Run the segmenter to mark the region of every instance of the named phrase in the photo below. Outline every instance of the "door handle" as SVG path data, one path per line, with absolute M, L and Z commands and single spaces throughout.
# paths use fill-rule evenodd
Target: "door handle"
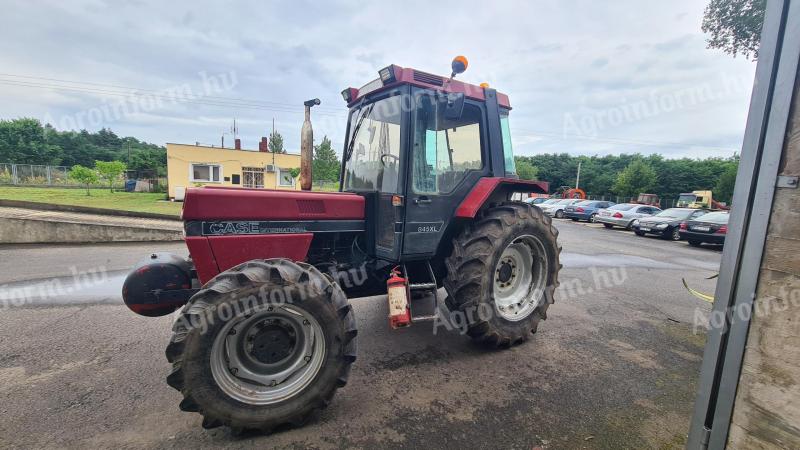
M 426 196 L 421 196 L 414 199 L 415 204 L 427 204 L 431 203 L 431 199 Z

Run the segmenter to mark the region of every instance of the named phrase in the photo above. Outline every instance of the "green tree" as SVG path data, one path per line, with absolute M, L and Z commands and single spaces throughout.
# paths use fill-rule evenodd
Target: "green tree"
M 321 143 L 314 147 L 314 151 L 312 169 L 314 180 L 329 181 L 338 181 L 340 172 L 340 162 L 335 152 L 332 147 L 330 139 L 324 136 Z
M 757 59 L 760 37 L 763 24 L 766 0 L 711 0 L 705 10 L 701 30 L 709 35 L 707 42 L 709 48 L 716 48 L 734 56 L 741 54 L 746 58 Z
M 518 177 L 523 180 L 535 180 L 537 177 L 538 171 L 537 167 L 532 164 L 527 159 L 515 158 L 515 163 Z
M 736 163 L 730 164 L 720 176 L 713 192 L 714 197 L 719 201 L 725 202 L 729 204 L 731 202 L 738 169 L 738 162 Z
M 126 169 L 126 164 L 120 161 L 98 161 L 95 162 L 95 167 L 98 174 L 101 179 L 109 184 L 110 191 L 113 193 L 113 182 L 119 180 Z
M 275 153 L 285 153 L 283 137 L 279 132 L 275 131 L 270 133 L 268 144 L 269 151 Z
M 69 173 L 69 177 L 77 182 L 86 186 L 86 196 L 90 195 L 90 185 L 97 184 L 98 180 L 97 172 L 94 170 L 80 165 L 76 165 L 71 168 Z
M 656 186 L 657 180 L 657 175 L 654 169 L 648 163 L 641 159 L 637 159 L 632 162 L 619 174 L 613 187 L 613 191 L 622 196 L 634 197 L 641 193 L 649 192 Z

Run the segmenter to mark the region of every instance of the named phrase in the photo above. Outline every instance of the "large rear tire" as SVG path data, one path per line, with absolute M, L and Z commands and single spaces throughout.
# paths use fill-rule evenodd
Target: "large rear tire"
M 249 261 L 220 274 L 206 284 L 183 309 L 173 328 L 173 335 L 165 355 L 174 368 L 167 378 L 168 384 L 183 394 L 180 410 L 201 413 L 204 429 L 227 425 L 236 431 L 254 429 L 267 431 L 284 424 L 301 425 L 315 411 L 327 406 L 337 389 L 345 385 L 356 354 L 356 322 L 351 308 L 338 284 L 312 266 L 283 259 Z
M 545 319 L 548 306 L 554 302 L 554 292 L 558 285 L 558 273 L 561 267 L 559 256 L 561 249 L 557 242 L 558 231 L 552 226 L 552 220 L 539 209 L 523 203 L 511 202 L 489 209 L 461 232 L 454 240 L 452 254 L 446 259 L 447 273 L 444 284 L 448 294 L 447 304 L 452 313 L 460 313 L 466 323 L 466 333 L 474 339 L 488 345 L 501 347 L 514 345 L 526 340 L 537 331 L 540 320 Z

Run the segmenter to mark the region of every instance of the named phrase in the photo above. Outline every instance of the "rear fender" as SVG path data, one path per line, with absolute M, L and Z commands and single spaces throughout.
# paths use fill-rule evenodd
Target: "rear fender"
M 457 208 L 455 215 L 456 217 L 470 219 L 474 218 L 481 209 L 491 204 L 509 200 L 512 194 L 517 192 L 524 193 L 541 193 L 546 194 L 549 190 L 549 183 L 541 181 L 532 181 L 498 177 L 487 177 L 479 180 Z

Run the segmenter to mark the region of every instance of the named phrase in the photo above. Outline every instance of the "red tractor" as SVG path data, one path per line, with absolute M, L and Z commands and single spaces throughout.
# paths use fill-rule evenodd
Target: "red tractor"
M 527 340 L 545 317 L 558 283 L 560 248 L 552 221 L 535 206 L 510 200 L 514 193 L 547 193 L 548 184 L 517 179 L 508 126 L 509 97 L 486 86 L 471 85 L 453 79 L 466 68 L 466 59 L 456 58 L 450 78 L 392 65 L 380 70 L 378 78 L 359 89 L 348 88 L 342 94 L 350 110 L 338 193 L 217 187 L 187 189 L 182 214 L 190 259 L 162 253 L 151 255 L 134 268 L 123 285 L 123 298 L 130 309 L 144 316 L 162 316 L 180 308 L 165 355 L 173 367 L 166 382 L 184 395 L 179 409 L 203 414 L 203 427 L 229 426 L 234 430 L 254 429 L 269 430 L 282 424 L 298 424 L 330 402 L 337 388 L 344 386 L 356 354 L 356 321 L 347 297 L 388 294 L 390 325 L 395 328 L 426 320 L 445 320 L 447 316 L 437 303 L 437 290 L 443 286 L 450 315 L 461 314 L 467 335 L 491 347 L 507 347 Z M 309 145 L 304 146 L 304 187 L 310 185 Z

